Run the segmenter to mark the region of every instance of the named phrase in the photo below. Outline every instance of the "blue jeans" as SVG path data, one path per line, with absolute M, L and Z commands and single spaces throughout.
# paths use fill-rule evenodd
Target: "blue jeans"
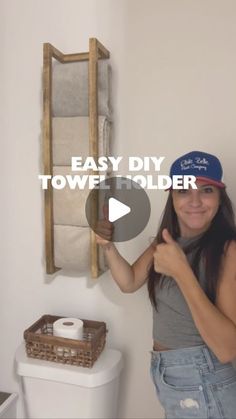
M 151 350 L 151 374 L 156 390 L 158 398 L 165 411 L 165 418 L 172 419 L 178 418 L 183 419 L 199 418 L 197 419 L 236 419 L 236 371 L 231 363 L 221 364 L 213 353 L 206 345 L 158 352 Z

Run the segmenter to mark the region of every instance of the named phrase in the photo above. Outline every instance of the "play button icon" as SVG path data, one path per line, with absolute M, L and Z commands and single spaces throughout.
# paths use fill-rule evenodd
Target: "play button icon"
M 123 217 L 129 213 L 130 213 L 131 209 L 130 207 L 126 205 L 114 198 L 109 198 L 108 211 L 108 218 L 110 222 L 113 222 Z
M 149 199 L 144 189 L 137 183 L 128 178 L 119 176 L 114 176 L 101 182 L 90 192 L 86 202 L 85 208 L 86 216 L 89 225 L 93 230 L 93 231 L 103 237 L 100 227 L 104 220 L 113 224 L 113 232 L 112 241 L 119 242 L 130 240 L 142 232 L 146 226 L 149 220 L 151 208 Z

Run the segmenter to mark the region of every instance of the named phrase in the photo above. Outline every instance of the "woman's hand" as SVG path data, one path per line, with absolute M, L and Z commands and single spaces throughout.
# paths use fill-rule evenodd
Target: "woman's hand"
M 101 245 L 103 247 L 107 247 L 107 245 L 109 245 L 112 240 L 113 230 L 114 229 L 113 224 L 108 219 L 108 207 L 104 204 L 103 211 L 104 219 L 102 220 L 98 220 L 95 231 L 97 244 Z
M 96 232 L 96 240 L 99 245 L 104 246 L 111 242 L 112 238 L 113 230 L 113 224 L 107 220 L 99 220 L 97 224 L 95 232 Z
M 154 258 L 154 268 L 156 272 L 172 277 L 177 280 L 180 278 L 183 271 L 186 267 L 190 267 L 187 259 L 185 254 L 181 248 L 175 240 L 171 236 L 167 229 L 163 229 L 162 234 L 163 240 L 164 238 L 164 243 L 158 244 L 155 251 L 153 256 Z

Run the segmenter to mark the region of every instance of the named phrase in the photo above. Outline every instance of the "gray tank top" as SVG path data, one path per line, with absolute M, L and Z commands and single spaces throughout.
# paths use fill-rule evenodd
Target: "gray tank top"
M 204 343 L 195 325 L 189 308 L 181 291 L 176 282 L 173 278 L 164 276 L 163 280 L 162 287 L 156 287 L 156 298 L 158 311 L 153 307 L 153 339 L 163 345 L 171 349 L 176 349 L 200 345 Z M 199 283 L 204 291 L 206 284 L 205 270 L 203 265 L 203 261 L 201 261 L 199 269 Z M 197 239 L 189 239 L 179 238 L 177 241 L 181 247 L 185 246 Z M 193 256 L 193 252 L 186 255 L 190 263 Z

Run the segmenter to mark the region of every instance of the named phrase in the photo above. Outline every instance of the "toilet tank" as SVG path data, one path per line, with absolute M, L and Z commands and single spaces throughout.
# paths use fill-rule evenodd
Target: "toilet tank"
M 87 368 L 62 364 L 30 358 L 26 356 L 24 343 L 17 349 L 16 356 L 16 365 L 17 373 L 21 378 L 23 397 L 25 412 L 27 418 L 49 419 L 54 418 L 73 418 L 94 419 L 99 418 L 108 419 L 117 418 L 119 379 L 123 364 L 121 352 L 109 348 L 105 348 L 92 368 Z

